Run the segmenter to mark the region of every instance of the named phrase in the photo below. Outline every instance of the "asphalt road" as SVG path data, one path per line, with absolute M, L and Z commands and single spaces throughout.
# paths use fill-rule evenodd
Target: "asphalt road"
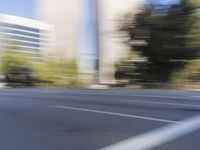
M 0 91 L 0 150 L 130 150 L 196 150 L 200 150 L 200 93 L 196 92 L 181 91 L 147 90 L 80 90 L 58 89 L 5 89 Z

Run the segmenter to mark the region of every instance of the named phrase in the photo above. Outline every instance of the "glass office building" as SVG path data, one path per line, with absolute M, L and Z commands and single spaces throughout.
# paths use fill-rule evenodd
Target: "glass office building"
M 52 52 L 54 49 L 54 27 L 51 25 L 38 21 L 20 17 L 2 14 L 0 16 L 0 47 L 1 51 L 2 51 L 9 48 L 12 51 L 19 53 L 23 53 L 28 54 L 32 60 L 39 60 L 44 58 L 47 54 Z

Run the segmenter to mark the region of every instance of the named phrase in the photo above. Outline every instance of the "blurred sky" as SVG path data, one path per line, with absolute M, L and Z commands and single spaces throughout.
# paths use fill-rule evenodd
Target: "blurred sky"
M 0 13 L 8 14 L 13 15 L 29 18 L 35 18 L 34 5 L 35 0 L 0 0 Z
M 19 16 L 33 19 L 36 18 L 35 14 L 36 14 L 34 10 L 35 10 L 35 5 L 34 5 L 36 0 L 0 0 L 0 13 L 10 14 L 11 15 L 15 15 Z M 175 3 L 180 0 L 156 0 L 161 2 L 164 3 Z
M 148 2 L 154 2 L 159 3 L 157 2 L 161 3 L 166 4 L 171 4 L 179 2 L 181 0 L 145 0 Z

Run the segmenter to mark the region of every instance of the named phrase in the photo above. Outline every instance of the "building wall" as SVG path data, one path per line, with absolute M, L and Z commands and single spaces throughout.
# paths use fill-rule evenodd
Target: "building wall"
M 0 14 L 0 37 L 1 49 L 6 49 L 7 47 L 11 47 L 11 50 L 20 53 L 31 54 L 29 55 L 32 60 L 37 60 L 42 59 L 54 51 L 54 36 L 53 38 L 54 31 L 54 27 L 51 25 L 46 24 L 42 22 L 37 21 L 25 18 L 14 16 L 4 14 Z
M 61 54 L 67 58 L 75 58 L 77 57 L 78 45 L 79 42 L 78 35 L 80 31 L 80 10 L 80 1 L 82 0 L 38 0 L 37 3 L 37 9 L 38 15 L 37 13 L 38 19 L 39 19 L 50 24 L 54 24 L 55 25 L 55 29 L 56 49 L 57 53 Z
M 87 66 L 91 63 L 96 63 L 95 59 L 99 59 L 99 70 L 98 75 L 100 83 L 111 84 L 115 82 L 114 78 L 115 68 L 115 63 L 121 58 L 126 56 L 128 50 L 127 46 L 122 44 L 122 39 L 120 39 L 116 33 L 116 28 L 118 24 L 118 17 L 130 10 L 131 8 L 133 12 L 137 12 L 143 0 L 92 0 L 98 2 L 98 8 L 99 12 L 98 19 L 98 25 L 99 29 L 98 31 L 94 31 L 95 26 L 91 27 L 90 24 L 96 25 L 94 22 L 95 18 L 90 19 L 87 17 L 95 17 L 97 16 L 88 13 L 97 13 L 90 6 L 95 7 L 93 1 L 91 0 L 38 0 L 38 15 L 39 19 L 51 24 L 55 24 L 56 40 L 56 51 L 63 54 L 66 58 L 78 58 L 82 68 L 93 68 L 95 72 L 95 64 Z M 95 44 L 99 46 L 99 49 L 93 45 L 97 39 L 99 43 Z M 98 36 L 94 37 L 94 32 L 98 32 Z M 89 33 L 87 28 L 91 28 Z M 93 51 L 93 53 L 89 53 L 89 51 Z M 88 40 L 82 40 L 85 38 Z M 82 45 L 85 45 L 84 49 Z M 86 3 L 87 7 L 83 2 Z M 85 32 L 84 35 L 81 33 Z M 98 50 L 98 52 L 94 52 Z M 95 54 L 96 56 L 92 55 Z

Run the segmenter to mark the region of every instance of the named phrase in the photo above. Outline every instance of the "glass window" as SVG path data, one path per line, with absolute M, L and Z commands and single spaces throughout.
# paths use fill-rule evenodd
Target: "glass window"
M 39 48 L 41 46 L 38 44 L 34 44 L 30 43 L 20 42 L 19 45 L 26 46 Z
M 38 33 L 41 31 L 39 29 L 35 28 L 33 28 L 25 26 L 13 24 L 7 23 L 0 23 L 0 25 L 4 27 L 8 27 L 17 29 L 29 31 Z
M 40 42 L 39 38 L 37 39 L 30 38 L 26 37 L 15 36 L 11 36 L 12 39 L 20 40 L 24 41 L 35 42 L 39 43 Z
M 29 33 L 21 31 L 11 30 L 6 31 L 9 33 L 21 35 L 28 36 L 32 37 L 39 38 L 39 33 L 37 34 Z

